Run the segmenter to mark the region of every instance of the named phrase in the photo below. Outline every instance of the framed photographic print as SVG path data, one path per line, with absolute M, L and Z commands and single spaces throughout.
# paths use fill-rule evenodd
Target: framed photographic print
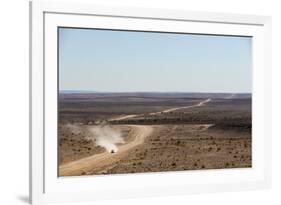
M 105 7 L 82 4 L 31 2 L 30 7 L 30 98 L 30 198 L 32 204 L 137 197 L 243 190 L 271 187 L 271 78 L 270 17 L 262 16 L 179 11 L 170 10 Z

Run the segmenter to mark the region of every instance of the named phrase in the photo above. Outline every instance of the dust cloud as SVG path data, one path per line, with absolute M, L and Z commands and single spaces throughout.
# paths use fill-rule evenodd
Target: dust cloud
M 96 145 L 98 145 L 105 148 L 108 152 L 114 152 L 114 153 L 118 151 L 118 148 L 116 144 L 120 143 L 120 144 L 124 143 L 124 139 L 122 138 L 122 134 L 120 130 L 114 129 L 108 126 L 93 126 L 88 128 L 89 132 L 92 133 L 95 140 Z

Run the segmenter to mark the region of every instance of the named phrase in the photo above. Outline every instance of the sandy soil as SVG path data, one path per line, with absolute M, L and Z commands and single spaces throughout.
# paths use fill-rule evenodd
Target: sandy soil
M 204 169 L 235 168 L 251 167 L 251 133 L 224 132 L 216 130 L 212 130 L 212 125 L 155 125 L 153 133 L 146 139 L 144 144 L 132 150 L 120 161 L 105 172 L 104 173 L 112 174 L 149 172 L 170 171 L 176 171 Z M 98 174 L 95 172 L 90 172 L 90 174 Z

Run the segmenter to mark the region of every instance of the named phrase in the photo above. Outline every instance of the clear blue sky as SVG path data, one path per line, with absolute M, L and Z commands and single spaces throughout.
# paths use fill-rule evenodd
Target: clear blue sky
M 252 54 L 250 37 L 236 37 L 201 35 L 157 33 L 144 32 L 114 31 L 104 30 L 59 28 L 59 90 L 69 90 L 111 92 L 155 92 L 153 91 L 166 92 L 251 92 L 252 77 L 252 68 L 251 59 Z

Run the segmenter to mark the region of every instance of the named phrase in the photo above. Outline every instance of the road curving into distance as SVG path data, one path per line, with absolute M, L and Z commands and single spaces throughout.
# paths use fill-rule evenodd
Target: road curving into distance
M 84 158 L 64 164 L 59 166 L 59 176 L 77 176 L 87 174 L 96 173 L 100 173 L 107 170 L 110 167 L 115 164 L 119 161 L 125 156 L 126 156 L 128 152 L 137 146 L 141 145 L 144 141 L 153 131 L 153 127 L 149 125 L 126 125 L 132 128 L 134 139 L 128 143 L 124 144 L 118 146 L 118 151 L 115 153 L 104 152 L 99 154 L 97 154 Z M 202 106 L 211 101 L 210 98 L 200 102 L 197 104 L 189 106 L 179 107 L 167 109 L 160 112 L 154 112 L 148 114 L 150 115 L 155 115 L 159 114 L 172 112 L 180 109 L 184 109 L 198 107 Z M 126 115 L 120 117 L 112 118 L 108 121 L 115 121 L 133 118 L 142 115 Z M 208 126 L 204 129 L 206 129 L 210 126 Z
M 198 107 L 202 106 L 211 101 L 211 98 L 209 98 L 207 99 L 202 101 L 197 104 L 188 106 L 180 107 L 170 108 L 162 111 L 149 113 L 148 115 L 157 115 L 159 114 L 172 112 L 180 109 L 186 109 L 191 108 Z M 142 116 L 144 114 L 140 114 L 138 115 L 129 115 L 121 116 L 109 119 L 108 121 L 117 121 L 121 120 L 130 119 L 136 117 Z

